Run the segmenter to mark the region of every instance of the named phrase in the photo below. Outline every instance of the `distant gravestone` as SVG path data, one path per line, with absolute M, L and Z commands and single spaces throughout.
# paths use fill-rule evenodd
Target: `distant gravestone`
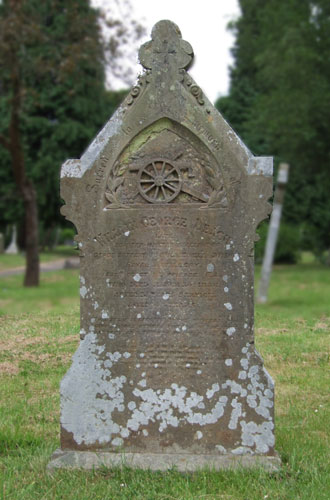
M 3 233 L 0 233 L 0 254 L 3 254 L 4 252 L 4 237 Z
M 146 71 L 118 110 L 79 160 L 68 160 L 62 167 L 61 194 L 66 203 L 61 212 L 77 227 L 80 252 L 81 341 L 70 368 L 61 383 L 61 449 L 54 453 L 49 467 L 92 467 L 125 463 L 133 467 L 165 469 L 174 465 L 180 470 L 191 470 L 207 465 L 215 468 L 258 465 L 271 469 L 278 467 L 279 459 L 274 450 L 274 386 L 254 346 L 253 251 L 256 228 L 269 212 L 268 199 L 272 191 L 272 158 L 254 158 L 185 70 L 192 62 L 193 52 L 190 44 L 182 39 L 178 27 L 170 21 L 160 21 L 153 29 L 152 40 L 141 47 L 139 57 Z
M 16 240 L 17 238 L 16 226 L 13 226 L 13 229 L 11 241 L 5 252 L 6 254 L 10 254 L 14 255 L 18 254 L 18 249 Z

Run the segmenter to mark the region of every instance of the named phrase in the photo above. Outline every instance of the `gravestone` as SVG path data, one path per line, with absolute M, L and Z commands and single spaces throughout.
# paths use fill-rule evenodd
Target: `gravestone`
M 183 40 L 177 26 L 169 21 L 159 21 L 152 30 L 152 40 L 141 47 L 139 54 L 140 62 L 146 70 L 121 106 L 79 160 L 68 160 L 62 167 L 61 194 L 66 203 L 61 212 L 76 225 L 80 251 L 81 341 L 70 368 L 61 383 L 61 449 L 54 453 L 49 467 L 92 467 L 125 463 L 133 467 L 165 469 L 174 465 L 180 470 L 191 470 L 207 465 L 215 468 L 258 465 L 271 469 L 278 467 L 279 459 L 274 450 L 274 386 L 254 346 L 253 322 L 254 310 L 253 292 L 254 276 L 253 251 L 257 225 L 269 214 L 268 199 L 272 192 L 272 158 L 255 158 L 205 96 L 186 71 L 194 58 L 190 43 Z
M 3 254 L 4 252 L 4 237 L 3 233 L 0 233 L 0 254 Z
M 6 254 L 16 255 L 18 254 L 17 239 L 17 235 L 16 226 L 13 226 L 12 236 L 11 241 L 9 245 L 5 251 Z

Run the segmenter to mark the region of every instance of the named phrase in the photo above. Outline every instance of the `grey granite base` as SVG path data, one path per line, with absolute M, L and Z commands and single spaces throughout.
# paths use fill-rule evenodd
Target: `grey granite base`
M 140 469 L 145 469 L 165 471 L 173 467 L 177 468 L 180 472 L 191 472 L 201 469 L 206 468 L 218 470 L 227 469 L 261 467 L 268 471 L 278 471 L 282 462 L 278 456 L 252 455 L 251 454 L 239 455 L 201 455 L 187 454 L 125 453 L 97 452 L 64 450 L 58 449 L 53 454 L 50 461 L 47 466 L 48 470 L 59 468 L 72 468 L 95 469 L 102 467 L 125 466 Z

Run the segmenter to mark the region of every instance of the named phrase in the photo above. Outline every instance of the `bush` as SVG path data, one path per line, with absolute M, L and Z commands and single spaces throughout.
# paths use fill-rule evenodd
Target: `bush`
M 64 244 L 68 245 L 73 244 L 75 235 L 76 235 L 76 231 L 72 228 L 63 228 L 61 231 L 59 241 L 60 244 Z
M 302 249 L 304 250 L 311 251 L 318 260 L 320 262 L 325 265 L 330 265 L 330 252 L 329 250 L 330 244 L 328 248 L 325 247 L 325 238 L 322 238 L 321 231 L 320 227 L 316 227 L 310 224 L 303 223 L 302 228 Z
M 298 227 L 283 223 L 280 227 L 275 254 L 275 263 L 283 263 L 294 264 L 299 261 L 301 245 L 301 236 L 299 227 Z M 257 230 L 260 239 L 255 246 L 255 259 L 256 263 L 262 263 L 266 244 L 269 222 L 264 222 Z

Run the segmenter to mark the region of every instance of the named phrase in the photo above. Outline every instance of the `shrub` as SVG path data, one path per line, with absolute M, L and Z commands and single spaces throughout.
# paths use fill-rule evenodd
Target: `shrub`
M 284 263 L 293 264 L 299 261 L 301 245 L 301 236 L 299 227 L 298 227 L 283 223 L 280 225 L 275 254 L 275 263 Z M 264 222 L 257 230 L 260 239 L 255 246 L 255 259 L 256 263 L 262 263 L 266 244 L 269 222 Z
M 59 242 L 61 244 L 73 244 L 74 238 L 76 234 L 76 231 L 72 228 L 63 228 L 60 235 Z

